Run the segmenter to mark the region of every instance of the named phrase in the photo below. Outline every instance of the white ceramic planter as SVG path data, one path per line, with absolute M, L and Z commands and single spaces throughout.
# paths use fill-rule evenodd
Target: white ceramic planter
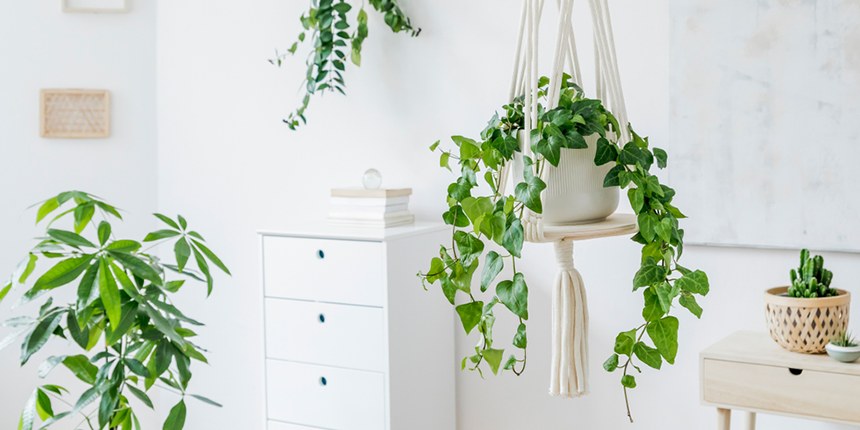
M 826 346 L 826 351 L 831 357 L 840 362 L 849 363 L 856 361 L 860 358 L 860 346 L 854 347 L 843 347 L 837 346 L 829 342 Z
M 559 167 L 553 167 L 547 163 L 547 186 L 543 202 L 543 220 L 546 224 L 559 225 L 573 225 L 601 221 L 616 211 L 619 203 L 619 187 L 604 188 L 603 183 L 606 175 L 614 164 L 608 163 L 602 166 L 595 166 L 594 159 L 599 135 L 595 134 L 585 138 L 589 148 L 583 149 L 561 149 Z M 516 152 L 514 163 L 514 175 L 515 183 L 523 182 L 523 168 L 522 153 Z M 521 130 L 518 135 L 521 149 L 529 144 L 526 132 Z

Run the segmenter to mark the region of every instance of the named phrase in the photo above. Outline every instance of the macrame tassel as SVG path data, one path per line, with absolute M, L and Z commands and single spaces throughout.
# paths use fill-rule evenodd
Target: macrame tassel
M 586 295 L 583 280 L 573 263 L 573 241 L 562 240 L 554 243 L 555 254 L 560 270 L 555 279 L 553 290 L 552 333 L 552 357 L 550 389 L 550 395 L 565 398 L 577 397 L 588 394 L 588 316 Z

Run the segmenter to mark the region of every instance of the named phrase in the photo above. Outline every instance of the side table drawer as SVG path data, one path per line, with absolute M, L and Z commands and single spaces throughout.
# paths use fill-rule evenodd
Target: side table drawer
M 266 324 L 266 348 L 267 358 L 272 358 L 348 368 L 382 372 L 386 369 L 385 352 L 384 312 L 382 308 L 297 301 L 282 299 L 267 298 L 265 302 Z
M 860 397 L 860 376 L 796 369 L 792 372 L 789 368 L 733 362 L 720 360 L 703 359 L 703 397 L 706 402 L 730 406 L 736 406 L 839 420 L 860 422 L 860 409 L 855 400 Z
M 374 306 L 383 306 L 384 279 L 383 274 L 383 245 L 379 242 L 317 239 L 265 236 L 263 240 L 264 282 L 266 296 L 293 299 Z
M 384 377 L 382 373 L 351 370 L 271 360 L 267 360 L 267 410 L 269 419 L 309 426 L 335 430 L 379 430 L 385 428 Z

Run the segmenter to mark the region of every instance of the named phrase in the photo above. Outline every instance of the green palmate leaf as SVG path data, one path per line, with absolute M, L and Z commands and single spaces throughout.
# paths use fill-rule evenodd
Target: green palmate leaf
M 665 279 L 665 271 L 663 267 L 659 266 L 652 260 L 647 260 L 636 273 L 633 280 L 634 291 L 641 287 L 651 286 L 664 281 Z
M 174 247 L 174 252 L 176 257 L 177 265 L 181 273 L 184 268 L 191 254 L 191 249 L 186 239 L 181 237 L 176 243 Z
M 659 320 L 665 313 L 656 293 L 649 288 L 644 291 L 645 304 L 642 315 L 647 322 L 651 322 Z
M 77 291 L 77 307 L 81 310 L 88 307 L 98 296 L 98 276 L 99 264 L 90 264 L 82 278 Z
M 653 153 L 657 161 L 658 167 L 661 169 L 667 167 L 667 161 L 668 157 L 667 153 L 663 150 L 659 148 L 653 148 Z
M 468 227 L 470 224 L 469 220 L 460 204 L 456 204 L 443 214 L 443 218 L 444 222 L 448 225 L 453 225 L 457 227 Z
M 439 145 L 441 141 L 439 140 L 438 140 L 433 144 L 429 147 L 429 148 L 431 152 L 435 150 Z
M 632 348 L 636 341 L 636 329 L 626 332 L 619 333 L 616 338 L 614 348 L 614 352 L 620 355 L 625 355 L 630 356 L 632 353 Z
M 110 243 L 105 249 L 113 252 L 130 253 L 137 251 L 141 247 L 141 243 L 131 240 L 119 240 Z
M 633 375 L 624 375 L 621 380 L 622 385 L 626 388 L 630 388 L 631 389 L 636 387 L 636 383 L 635 378 Z
M 67 357 L 65 356 L 51 356 L 39 365 L 38 374 L 39 378 L 44 378 L 60 363 Z
M 145 262 L 136 256 L 114 251 L 109 251 L 109 253 L 112 257 L 135 275 L 141 278 L 149 281 L 156 285 L 161 286 L 163 285 L 162 280 L 156 271 L 153 269 Z
M 32 430 L 34 421 L 37 414 L 36 410 L 37 396 L 38 389 L 34 391 L 24 407 L 19 424 L 19 430 Z
M 206 258 L 227 274 L 232 275 L 228 269 L 218 257 L 207 247 L 198 241 L 192 239 L 194 246 L 206 256 Z
M 608 372 L 614 372 L 618 368 L 619 360 L 619 356 L 617 353 L 613 353 L 603 364 L 603 368 Z
M 187 221 L 182 216 L 177 214 L 177 218 L 182 229 L 185 230 L 187 227 Z
M 51 401 L 48 395 L 43 391 L 41 389 L 37 389 L 37 410 L 38 414 L 43 421 L 48 419 L 54 416 L 54 414 Z
M 60 204 L 56 198 L 51 198 L 44 202 L 40 207 L 37 212 L 36 223 L 37 224 L 49 214 L 58 208 L 59 208 Z
M 101 386 L 93 386 L 93 387 L 85 391 L 78 400 L 73 408 L 70 413 L 71 415 L 75 415 L 82 411 L 86 407 L 93 403 L 97 399 L 101 396 L 102 388 Z
M 133 395 L 146 405 L 152 409 L 154 409 L 153 404 L 151 400 L 147 394 L 139 389 L 128 383 L 125 387 L 129 389 Z M 149 372 L 147 369 L 147 375 Z
M 475 272 L 479 263 L 476 258 L 469 267 L 465 268 L 458 262 L 455 267 L 451 277 L 451 280 L 454 284 L 456 288 L 468 294 L 471 294 L 471 284 L 474 272 Z
M 126 366 L 134 373 L 145 378 L 153 377 L 143 363 L 135 359 L 125 358 L 123 360 Z
M 99 426 L 102 427 L 106 426 L 109 422 L 116 405 L 115 390 L 110 388 L 104 392 L 99 406 L 98 417 Z
M 194 247 L 193 251 L 199 270 L 205 275 L 207 284 L 207 297 L 211 294 L 213 285 L 213 279 L 210 273 L 208 264 L 201 253 Z
M 676 317 L 667 316 L 657 321 L 650 323 L 647 327 L 648 334 L 654 343 L 658 350 L 668 363 L 673 364 L 677 353 L 678 344 L 677 339 L 677 335 L 679 323 Z
M 112 346 L 130 331 L 135 321 L 137 314 L 138 305 L 134 302 L 129 302 L 128 304 L 122 307 L 122 317 L 118 325 L 112 327 L 106 338 L 106 346 Z
M 157 377 L 167 371 L 173 357 L 173 348 L 170 342 L 166 340 L 162 340 L 156 348 L 153 357 L 155 361 L 155 369 L 153 377 Z M 178 389 L 180 387 L 174 387 Z
M 125 271 L 120 268 L 115 264 L 111 261 L 110 265 L 116 280 L 121 284 L 123 290 L 127 292 L 130 297 L 136 298 L 140 295 L 137 289 L 134 285 L 131 280 L 128 276 Z
M 166 283 L 165 284 L 164 289 L 170 292 L 174 293 L 178 291 L 184 284 L 186 280 L 179 280 L 175 281 L 170 281 Z
M 703 296 L 707 295 L 709 291 L 709 282 L 706 274 L 699 270 L 686 274 L 676 281 L 676 285 L 681 288 L 681 290 L 696 294 L 699 294 Z
M 4 301 L 3 300 L 11 289 L 12 285 L 11 281 L 4 286 L 0 290 L 0 302 Z
M 89 254 L 80 257 L 67 259 L 62 261 L 50 269 L 37 280 L 33 288 L 35 291 L 52 289 L 70 283 L 89 267 L 89 263 L 94 256 Z
M 517 361 L 516 357 L 512 353 L 506 361 L 503 366 L 503 370 L 512 370 Z M 461 367 L 465 369 L 465 359 L 466 361 L 465 357 Z
M 652 348 L 648 346 L 643 342 L 637 342 L 633 347 L 633 352 L 638 359 L 647 365 L 655 369 L 660 369 L 662 364 L 662 359 L 660 354 L 657 349 Z
M 172 230 L 158 230 L 150 233 L 144 238 L 144 242 L 149 242 L 177 236 L 181 234 L 180 232 Z
M 98 228 L 98 236 L 100 245 L 103 245 L 109 240 L 111 232 L 111 225 L 106 221 L 100 221 Z
M 66 389 L 62 387 L 55 385 L 46 384 L 41 386 L 42 389 L 53 392 L 61 396 L 63 391 L 67 393 L 69 393 L 70 392 Z
M 89 341 L 89 329 L 85 327 L 82 331 L 79 325 L 74 311 L 69 311 L 67 318 L 67 327 L 73 340 L 82 348 L 86 349 Z
M 63 316 L 65 311 L 60 311 L 46 316 L 32 331 L 23 345 L 20 360 L 21 365 L 24 365 L 35 352 L 42 348 L 59 324 Z
M 184 349 L 186 344 L 183 338 L 177 334 L 175 330 L 169 322 L 155 309 L 145 304 L 141 304 L 141 309 L 151 318 L 152 322 L 160 332 L 179 345 Z
M 481 279 L 481 291 L 485 292 L 495 278 L 501 271 L 504 265 L 502 258 L 494 251 L 490 251 L 486 257 Z
M 176 405 L 172 408 L 168 416 L 163 425 L 163 430 L 181 430 L 184 426 L 186 415 L 186 406 L 183 399 Z
M 526 324 L 520 323 L 518 327 L 517 332 L 514 337 L 512 344 L 516 347 L 522 349 L 527 349 L 527 341 Z
M 107 258 L 100 258 L 99 269 L 99 289 L 100 297 L 105 308 L 106 313 L 112 326 L 116 326 L 120 323 L 121 315 L 121 298 L 117 284 L 109 268 Z
M 540 197 L 541 192 L 546 188 L 546 184 L 538 177 L 534 176 L 532 167 L 533 163 L 529 157 L 523 157 L 524 163 L 524 182 L 517 184 L 515 188 L 515 192 L 516 198 L 528 208 L 538 214 L 542 213 L 542 205 Z
M 35 268 L 36 262 L 38 258 L 35 254 L 31 253 L 18 265 L 21 267 L 20 273 L 16 267 L 16 272 L 14 276 L 17 280 L 18 283 L 25 283 L 30 274 L 31 274 Z M 0 300 L 2 300 L 1 296 Z
M 182 321 L 187 322 L 194 325 L 201 326 L 204 325 L 197 321 L 187 317 L 180 311 L 175 307 L 169 304 L 162 302 L 158 300 L 150 300 L 149 303 L 155 306 L 164 311 L 169 313 L 178 319 Z
M 502 357 L 503 359 L 504 350 L 496 349 L 485 349 L 481 351 L 481 353 L 484 359 L 489 365 L 493 373 L 494 374 L 498 374 L 499 366 L 500 368 Z
M 522 273 L 516 273 L 512 281 L 508 280 L 500 282 L 496 288 L 496 294 L 501 302 L 513 313 L 524 320 L 528 320 L 528 289 Z
M 703 310 L 697 303 L 695 298 L 692 294 L 688 292 L 684 292 L 679 299 L 679 304 L 686 308 L 698 318 L 702 318 L 701 317 Z
M 55 229 L 48 229 L 47 234 L 57 241 L 61 242 L 73 247 L 78 248 L 82 246 L 95 248 L 96 246 L 86 239 L 79 235 L 73 232 Z
M 514 219 L 506 231 L 505 231 L 502 244 L 504 248 L 514 256 L 520 258 L 524 240 L 524 232 L 520 219 Z
M 440 167 L 442 167 L 446 168 L 450 171 L 453 171 L 452 170 L 449 164 L 450 154 L 449 152 L 443 152 L 440 156 L 440 162 L 439 160 Z
M 465 199 L 471 196 L 471 189 L 474 185 L 465 177 L 459 177 L 455 183 L 450 184 L 447 190 L 449 196 L 456 200 L 461 202 Z
M 166 216 L 161 214 L 156 213 L 152 214 L 155 216 L 172 228 L 176 230 L 180 229 L 178 225 L 173 220 Z
M 64 358 L 62 362 L 77 378 L 91 385 L 95 383 L 98 369 L 95 365 L 91 364 L 88 358 L 83 355 L 77 355 Z
M 77 206 L 74 211 L 75 217 L 74 228 L 75 226 L 75 233 L 80 234 L 90 222 L 95 212 L 95 203 L 85 203 Z
M 558 167 L 560 159 L 560 151 L 562 147 L 566 142 L 565 136 L 558 131 L 558 136 L 554 135 L 550 135 L 548 139 L 541 139 L 531 147 L 534 152 L 543 156 L 553 166 Z M 550 124 L 557 132 L 558 128 Z
M 470 334 L 471 330 L 478 325 L 481 319 L 483 306 L 483 302 L 476 301 L 457 306 L 456 308 L 455 308 L 461 320 L 463 327 L 467 334 Z

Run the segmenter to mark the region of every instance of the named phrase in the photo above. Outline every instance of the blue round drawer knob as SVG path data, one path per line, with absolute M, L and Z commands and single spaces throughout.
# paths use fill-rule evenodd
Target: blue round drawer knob
M 320 323 L 324 323 L 325 322 L 325 318 L 324 314 L 319 314 L 318 319 Z
M 327 381 L 325 377 L 321 377 L 320 379 L 320 383 L 322 386 L 326 386 L 327 385 Z
M 320 259 L 324 259 L 325 257 L 325 255 L 323 251 L 322 250 L 318 250 L 317 253 L 317 257 Z

